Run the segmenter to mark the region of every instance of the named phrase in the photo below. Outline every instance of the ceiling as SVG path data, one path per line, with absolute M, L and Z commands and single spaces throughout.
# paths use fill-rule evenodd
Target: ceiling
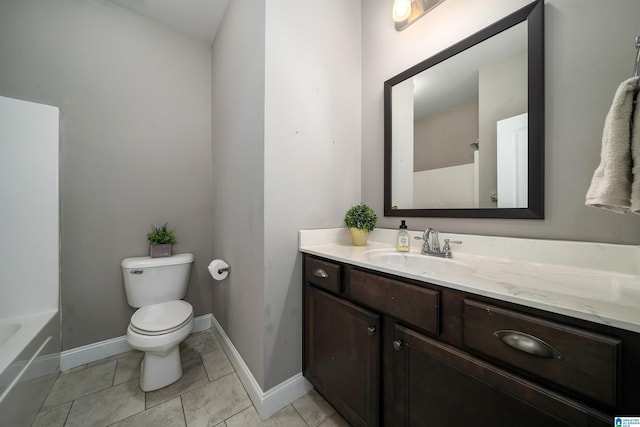
M 113 3 L 139 14 L 168 27 L 192 39 L 211 45 L 224 14 L 229 0 L 107 0 Z
M 469 101 L 478 97 L 478 83 L 480 69 L 503 61 L 520 52 L 526 51 L 527 45 L 527 23 L 523 22 L 508 29 L 432 67 L 413 77 L 415 104 L 414 109 L 415 119 L 420 118 L 437 113 Z

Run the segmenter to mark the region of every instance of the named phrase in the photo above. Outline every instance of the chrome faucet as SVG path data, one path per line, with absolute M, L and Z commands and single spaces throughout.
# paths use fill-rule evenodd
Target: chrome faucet
M 422 238 L 416 236 L 416 239 L 422 239 L 424 242 L 422 247 L 421 254 L 426 255 L 448 258 L 452 257 L 450 245 L 452 243 L 461 244 L 463 241 L 453 241 L 449 239 L 445 239 L 445 243 L 442 249 L 440 248 L 439 237 L 438 231 L 430 227 L 424 231 Z
M 421 253 L 426 254 L 430 252 L 440 252 L 440 248 L 438 231 L 430 227 L 425 230 L 422 237 L 424 241 Z M 432 242 L 430 245 L 429 240 L 431 235 Z

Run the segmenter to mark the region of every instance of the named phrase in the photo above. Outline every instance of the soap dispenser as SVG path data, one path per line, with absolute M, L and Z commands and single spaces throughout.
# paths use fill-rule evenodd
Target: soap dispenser
M 410 248 L 410 238 L 405 221 L 406 220 L 401 220 L 401 224 L 399 227 L 397 238 L 397 250 L 400 252 L 409 252 Z

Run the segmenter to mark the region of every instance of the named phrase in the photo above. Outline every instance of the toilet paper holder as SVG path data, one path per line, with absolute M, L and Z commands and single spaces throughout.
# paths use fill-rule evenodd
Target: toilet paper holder
M 230 265 L 223 260 L 219 259 L 214 259 L 208 266 L 209 273 L 210 273 L 214 280 L 225 280 L 230 273 Z

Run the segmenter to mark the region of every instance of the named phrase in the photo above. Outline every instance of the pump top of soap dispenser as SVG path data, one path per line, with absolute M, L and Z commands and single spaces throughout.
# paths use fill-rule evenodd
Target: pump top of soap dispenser
M 407 224 L 406 226 L 405 220 L 401 220 L 401 225 L 400 223 L 399 229 L 407 229 Z

